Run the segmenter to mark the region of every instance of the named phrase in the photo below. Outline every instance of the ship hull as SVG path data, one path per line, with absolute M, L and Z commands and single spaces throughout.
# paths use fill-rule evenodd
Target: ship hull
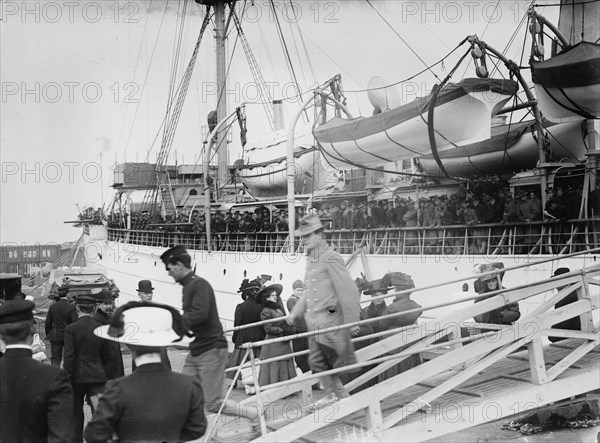
M 431 286 L 451 281 L 455 283 L 414 293 L 413 298 L 423 306 L 453 301 L 473 294 L 473 269 L 476 264 L 500 261 L 507 267 L 534 262 L 553 257 L 549 255 L 526 256 L 517 254 L 492 256 L 458 255 L 388 255 L 366 254 L 362 260 L 352 259 L 347 267 L 353 279 L 365 273 L 364 262 L 368 266 L 372 278 L 379 278 L 389 271 L 400 271 L 411 275 L 417 287 Z M 215 291 L 219 313 L 225 328 L 232 327 L 236 305 L 242 302 L 238 289 L 242 280 L 264 274 L 272 275 L 274 283 L 280 283 L 285 287 L 282 296 L 284 303 L 290 295 L 293 281 L 304 278 L 305 256 L 281 253 L 253 252 L 209 252 L 189 249 L 196 273 L 209 281 Z M 97 238 L 92 241 L 88 237 L 86 247 L 88 258 L 101 251 L 94 263 L 99 269 L 103 269 L 108 277 L 114 280 L 120 290 L 119 304 L 137 299 L 137 285 L 139 280 L 150 279 L 155 287 L 154 301 L 181 308 L 181 288 L 168 275 L 159 257 L 165 251 L 163 247 L 145 246 Z M 597 263 L 598 255 L 585 254 L 580 256 L 553 260 L 506 273 L 503 285 L 509 287 L 524 285 L 550 277 L 556 268 L 565 266 L 575 270 Z M 547 294 L 521 305 L 521 311 L 524 316 L 551 295 Z M 447 313 L 447 308 L 438 308 L 427 312 L 426 316 L 435 317 Z M 350 259 L 350 254 L 341 254 L 344 259 Z M 462 305 L 455 305 L 451 309 L 458 309 Z M 368 302 L 368 297 L 363 296 L 363 301 Z M 468 293 L 464 292 L 466 282 Z

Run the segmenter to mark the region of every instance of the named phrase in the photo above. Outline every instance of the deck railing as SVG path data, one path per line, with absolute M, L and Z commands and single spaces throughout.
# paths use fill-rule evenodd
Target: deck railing
M 583 251 L 600 246 L 600 218 L 571 220 L 561 223 L 557 221 L 501 224 L 484 224 L 469 226 L 459 225 L 430 227 L 378 228 L 362 230 L 326 230 L 326 238 L 341 254 L 350 254 L 362 247 L 367 254 L 390 255 L 485 255 L 489 256 L 511 254 L 563 254 Z M 211 250 L 229 252 L 262 252 L 277 253 L 288 250 L 288 232 L 258 232 L 254 233 L 232 232 L 213 233 L 211 240 Z M 173 232 L 154 230 L 133 230 L 108 228 L 108 240 L 146 246 L 165 247 L 180 244 L 191 250 L 208 250 L 205 233 Z M 295 252 L 301 252 L 302 246 L 298 245 Z

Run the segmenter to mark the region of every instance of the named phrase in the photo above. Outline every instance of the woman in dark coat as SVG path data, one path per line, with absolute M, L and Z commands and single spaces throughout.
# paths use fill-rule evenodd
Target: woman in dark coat
M 519 303 L 513 302 L 494 310 L 478 315 L 474 317 L 475 321 L 481 323 L 498 324 L 509 325 L 518 320 L 520 317 Z M 498 274 L 488 275 L 480 277 L 475 283 L 475 291 L 481 294 L 496 291 L 503 288 L 501 284 L 504 272 Z M 481 265 L 478 273 L 484 273 L 499 269 L 505 268 L 501 262 Z M 474 301 L 477 303 L 494 296 L 488 296 Z M 501 295 L 496 293 L 496 296 Z
M 412 325 L 416 323 L 422 312 L 415 312 L 400 316 L 390 318 L 386 317 L 397 313 L 419 309 L 422 306 L 410 299 L 410 293 L 397 295 L 382 314 L 382 318 L 375 327 L 380 331 L 395 329 Z M 414 288 L 415 286 L 412 279 L 409 275 L 399 272 L 392 272 L 386 274 L 382 279 L 382 286 L 389 287 L 398 292 Z M 383 373 L 379 375 L 379 381 L 391 378 L 416 366 L 421 363 L 421 358 L 419 354 L 414 354 L 409 357 L 401 361 Z M 387 355 L 392 355 L 396 353 L 400 353 L 412 344 L 399 347 Z M 388 337 L 381 337 L 382 340 Z
M 261 286 L 260 281 L 244 279 L 238 291 L 241 295 L 244 302 L 237 305 L 234 318 L 234 326 L 240 326 L 258 322 L 260 321 L 260 314 L 263 308 L 256 303 L 256 295 Z M 244 343 L 262 341 L 265 337 L 265 332 L 261 326 L 253 327 L 234 331 L 232 338 L 234 349 L 229 358 L 227 368 L 239 366 L 241 363 L 246 350 L 241 348 Z M 257 358 L 260 355 L 261 347 L 254 348 L 254 354 Z M 235 372 L 229 372 L 225 374 L 227 378 L 233 379 Z
M 260 365 L 259 384 L 262 386 L 291 379 L 296 376 L 296 371 L 293 358 L 290 358 Z M 282 291 L 282 286 L 278 284 L 273 284 L 261 290 L 257 297 L 257 302 L 263 306 L 260 316 L 261 321 L 277 318 L 285 319 L 285 315 L 282 311 L 277 302 L 278 298 Z M 276 343 L 266 344 L 262 348 L 260 357 L 262 361 L 272 358 L 290 354 L 292 350 L 290 341 L 285 341 Z M 270 323 L 263 325 L 267 340 L 287 335 L 293 332 L 284 320 L 280 323 Z

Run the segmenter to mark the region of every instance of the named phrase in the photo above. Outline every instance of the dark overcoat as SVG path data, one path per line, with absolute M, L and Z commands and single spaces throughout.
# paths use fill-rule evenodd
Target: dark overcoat
M 119 441 L 185 441 L 198 439 L 205 433 L 207 422 L 204 410 L 204 399 L 200 379 L 171 371 L 161 363 L 150 363 L 139 366 L 131 375 L 108 382 L 102 396 L 99 401 L 97 412 L 85 428 L 84 436 L 87 442 L 105 442 L 113 438 L 113 434 L 117 435 Z
M 65 371 L 55 366 L 45 365 L 32 359 L 31 349 L 19 348 L 9 348 L 0 360 L 0 442 L 72 442 L 72 425 L 70 421 L 73 399 L 72 388 Z
M 234 320 L 234 326 L 239 326 L 261 321 L 260 320 L 261 312 L 263 308 L 255 302 L 254 298 L 251 297 L 236 306 Z M 234 331 L 232 338 L 235 347 L 239 348 L 243 343 L 260 341 L 265 338 L 265 331 L 260 325 L 255 327 Z
M 124 376 L 124 367 L 120 343 L 116 342 L 110 342 L 110 341 L 103 344 L 107 347 L 108 357 L 104 365 L 106 372 L 107 379 L 113 379 Z M 98 309 L 92 316 L 91 319 L 103 325 L 107 325 L 109 322 L 109 316 L 104 312 Z
M 66 326 L 76 321 L 77 319 L 77 315 L 75 306 L 67 301 L 63 296 L 58 301 L 54 303 L 49 307 L 45 322 L 45 327 L 46 339 L 49 341 L 63 341 Z
M 90 316 L 82 316 L 74 323 L 68 325 L 65 331 L 64 368 L 70 377 L 72 383 L 92 384 L 99 383 L 103 383 L 107 381 L 107 376 L 105 367 L 109 361 L 111 355 L 110 346 L 112 343 L 106 340 L 102 340 L 93 333 L 94 329 L 101 326 L 98 322 L 94 321 Z

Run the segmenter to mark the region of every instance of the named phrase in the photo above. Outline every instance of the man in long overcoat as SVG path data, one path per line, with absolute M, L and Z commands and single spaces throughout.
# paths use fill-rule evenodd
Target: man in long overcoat
M 35 328 L 32 311 L 35 303 L 28 301 L 12 300 L 3 303 L 0 309 L 0 335 L 6 344 L 6 351 L 0 362 L 0 442 L 71 442 L 72 428 L 70 411 L 73 399 L 71 386 L 65 371 L 55 366 L 45 365 L 32 359 L 32 345 Z
M 108 324 L 114 307 L 114 300 L 112 291 L 108 290 L 102 290 L 100 293 L 96 294 L 96 304 L 95 311 L 90 318 L 102 325 Z M 107 345 L 109 353 L 108 359 L 105 366 L 107 379 L 115 379 L 125 375 L 122 354 L 120 345 L 117 343 L 104 343 Z
M 335 252 L 323 239 L 323 227 L 317 215 L 310 214 L 300 220 L 299 229 L 294 235 L 302 236 L 307 249 L 307 265 L 305 277 L 305 294 L 296 304 L 292 312 L 288 318 L 288 322 L 293 323 L 296 317 L 304 316 L 309 332 L 358 321 L 360 317 L 359 293 L 356 284 L 349 274 L 340 255 Z M 350 335 L 357 335 L 361 329 L 358 325 L 351 328 L 342 328 L 309 337 L 309 365 L 314 373 L 335 369 L 356 363 L 354 351 Z M 325 390 L 341 399 L 350 396 L 337 375 L 325 375 L 321 381 Z
M 64 336 L 66 326 L 78 320 L 75 306 L 67 301 L 68 286 L 58 288 L 58 300 L 49 307 L 45 322 L 45 327 L 46 339 L 51 343 L 51 364 L 60 367 L 63 358 Z
M 78 295 L 76 301 L 77 312 L 79 317 L 77 321 L 67 326 L 65 333 L 64 368 L 69 376 L 73 389 L 73 442 L 81 442 L 83 438 L 84 415 L 83 406 L 86 397 L 90 408 L 94 410 L 96 402 L 103 390 L 107 380 L 106 369 L 111 354 L 108 344 L 94 335 L 94 329 L 102 325 L 91 318 L 92 312 L 96 301 L 94 297 L 85 295 Z

